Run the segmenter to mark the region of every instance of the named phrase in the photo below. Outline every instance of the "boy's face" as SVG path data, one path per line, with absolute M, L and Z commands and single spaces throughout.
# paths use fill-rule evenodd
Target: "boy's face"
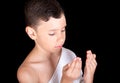
M 65 41 L 66 35 L 65 30 L 66 24 L 66 20 L 64 15 L 62 15 L 61 18 L 57 19 L 53 18 L 50 18 L 49 21 L 46 22 L 42 21 L 40 25 L 40 26 L 37 27 L 36 36 L 36 40 L 35 41 L 37 45 L 41 48 L 51 52 L 53 52 L 57 50 L 60 50 L 62 47 Z

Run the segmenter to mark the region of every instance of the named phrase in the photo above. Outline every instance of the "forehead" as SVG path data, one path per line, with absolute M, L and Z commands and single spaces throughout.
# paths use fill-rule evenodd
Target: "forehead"
M 56 29 L 60 28 L 64 28 L 66 25 L 66 20 L 64 15 L 60 16 L 62 17 L 56 19 L 56 18 L 51 17 L 47 22 L 43 21 L 41 21 L 40 26 L 41 30 L 42 28 L 47 29 L 55 29 L 56 27 Z

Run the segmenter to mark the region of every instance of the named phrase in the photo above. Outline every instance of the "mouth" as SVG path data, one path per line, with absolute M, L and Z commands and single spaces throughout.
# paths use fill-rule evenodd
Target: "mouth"
M 62 48 L 62 45 L 58 45 L 60 46 L 56 46 L 56 48 Z

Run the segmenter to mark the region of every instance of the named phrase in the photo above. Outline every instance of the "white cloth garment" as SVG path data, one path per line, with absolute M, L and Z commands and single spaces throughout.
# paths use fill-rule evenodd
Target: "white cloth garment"
M 60 83 L 60 82 L 62 75 L 62 70 L 64 66 L 72 61 L 76 56 L 74 52 L 68 49 L 63 47 L 62 50 L 61 56 L 59 60 L 58 64 L 54 73 L 52 77 L 48 83 Z M 79 79 L 76 80 L 72 83 L 83 83 L 82 80 L 83 82 L 82 75 L 83 74 L 81 69 L 81 77 L 80 75 Z

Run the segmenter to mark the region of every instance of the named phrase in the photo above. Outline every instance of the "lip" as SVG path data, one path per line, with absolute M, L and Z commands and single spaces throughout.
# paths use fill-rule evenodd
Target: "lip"
M 62 46 L 56 46 L 56 48 L 62 48 Z

